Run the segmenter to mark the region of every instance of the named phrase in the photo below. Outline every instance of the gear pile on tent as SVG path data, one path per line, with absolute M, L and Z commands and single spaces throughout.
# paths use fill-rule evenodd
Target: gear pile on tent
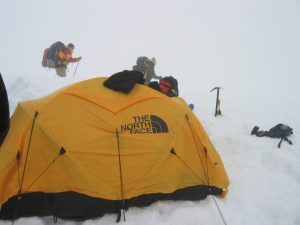
M 86 219 L 101 216 L 106 213 L 120 213 L 132 206 L 146 206 L 158 200 L 196 200 L 203 199 L 208 195 L 218 195 L 225 196 L 228 190 L 229 181 L 221 159 L 198 119 L 181 97 L 170 97 L 147 86 L 137 82 L 128 93 L 113 90 L 105 86 L 108 77 L 99 77 L 73 84 L 40 99 L 20 102 L 10 120 L 10 128 L 0 148 L 0 219 L 7 219 L 32 216 L 50 216 L 72 219 Z

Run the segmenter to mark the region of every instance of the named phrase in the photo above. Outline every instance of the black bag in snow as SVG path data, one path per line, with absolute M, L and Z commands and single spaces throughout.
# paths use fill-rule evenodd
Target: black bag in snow
M 251 135 L 255 135 L 254 134 L 259 137 L 267 136 L 273 138 L 279 138 L 281 139 L 278 145 L 278 147 L 279 149 L 283 140 L 284 140 L 290 144 L 291 146 L 292 144 L 292 143 L 287 137 L 293 134 L 293 129 L 289 126 L 285 124 L 279 123 L 267 131 L 259 131 L 259 127 L 257 126 L 254 127 L 251 132 Z

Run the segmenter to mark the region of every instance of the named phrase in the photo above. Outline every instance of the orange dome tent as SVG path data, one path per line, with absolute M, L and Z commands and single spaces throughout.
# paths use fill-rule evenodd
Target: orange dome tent
M 170 98 L 144 85 L 136 84 L 131 92 L 126 94 L 103 87 L 104 78 L 95 78 L 71 85 L 43 98 L 19 103 L 11 119 L 10 129 L 0 149 L 0 218 L 7 219 L 29 216 L 44 216 L 51 215 L 64 218 L 90 218 L 100 216 L 106 213 L 117 213 L 131 206 L 146 206 L 157 200 L 195 200 L 202 199 L 209 195 L 225 195 L 229 182 L 221 159 L 201 124 L 185 102 L 180 97 Z

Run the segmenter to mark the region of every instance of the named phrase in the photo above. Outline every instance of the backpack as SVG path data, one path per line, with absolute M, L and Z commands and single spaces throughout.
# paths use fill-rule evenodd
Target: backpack
M 277 138 L 283 138 L 288 136 L 292 134 L 293 134 L 293 129 L 290 127 L 288 125 L 279 123 L 280 124 L 278 124 L 270 129 L 268 132 L 268 136 L 270 137 Z
M 177 80 L 173 77 L 172 76 L 168 76 L 163 78 L 159 81 L 159 84 L 161 92 L 165 93 L 167 96 L 172 97 L 177 97 L 179 94 L 178 88 L 178 84 Z
M 58 51 L 60 50 L 64 51 L 66 48 L 66 47 L 63 42 L 58 41 L 54 43 L 49 47 L 49 50 L 46 58 L 51 59 L 56 63 L 54 64 L 60 64 L 59 59 L 57 55 Z

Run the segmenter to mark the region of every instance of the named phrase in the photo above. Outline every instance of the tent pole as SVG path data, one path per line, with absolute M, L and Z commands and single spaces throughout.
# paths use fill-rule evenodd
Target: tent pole
M 34 115 L 33 121 L 32 124 L 29 139 L 29 143 L 28 141 L 26 156 L 24 166 L 22 177 L 19 189 L 17 196 L 16 204 L 14 214 L 12 221 L 12 225 L 13 225 L 17 216 L 19 203 L 21 199 L 22 190 L 25 174 L 27 163 L 29 151 L 30 150 L 31 140 L 35 123 L 37 117 L 39 113 L 36 111 Z M 20 160 L 19 155 L 18 153 L 17 158 L 19 160 Z
M 118 150 L 119 169 L 120 175 L 121 192 L 122 204 L 118 217 L 116 222 L 118 222 L 120 221 L 122 210 L 123 212 L 123 220 L 126 221 L 125 214 L 125 205 L 124 188 L 123 180 L 122 167 L 120 151 L 120 141 L 118 129 L 116 129 L 117 146 Z
M 208 171 L 205 171 L 204 164 L 202 161 L 200 154 L 199 146 L 197 144 L 195 137 L 190 121 L 188 114 L 186 114 L 185 117 L 186 121 L 188 122 L 191 133 L 193 138 L 194 144 L 195 144 L 198 155 L 199 158 L 202 166 L 202 168 L 204 172 L 207 182 L 208 182 L 209 178 L 208 180 Z M 205 150 L 206 150 L 205 146 L 204 149 Z M 206 162 L 207 164 L 207 161 Z

